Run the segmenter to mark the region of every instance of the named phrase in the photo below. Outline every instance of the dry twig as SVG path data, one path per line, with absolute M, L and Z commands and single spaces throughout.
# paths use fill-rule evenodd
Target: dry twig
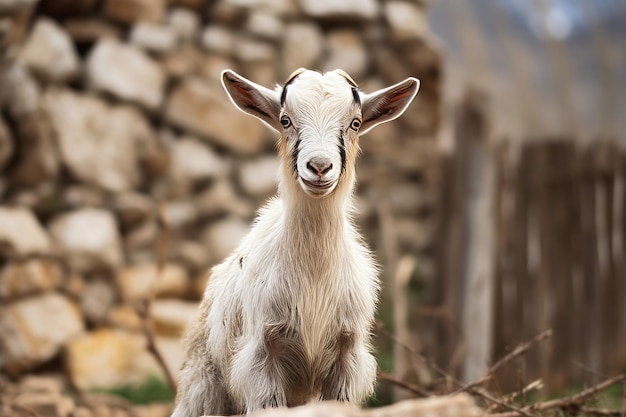
M 481 385 L 492 378 L 494 373 L 501 367 L 527 352 L 532 346 L 552 336 L 553 332 L 550 328 L 540 333 L 527 342 L 522 343 L 517 346 L 509 353 L 490 367 L 483 377 L 457 390 L 452 394 L 455 394 L 468 391 L 477 386 Z
M 156 294 L 156 289 L 164 268 L 165 264 L 169 239 L 169 224 L 163 204 L 159 204 L 158 211 L 159 235 L 157 241 L 157 260 L 156 277 L 148 295 L 141 305 L 137 308 L 137 312 L 141 319 L 142 323 L 142 327 L 147 343 L 147 348 L 156 360 L 163 371 L 167 381 L 173 391 L 176 392 L 176 381 L 159 350 L 156 344 L 156 339 L 151 318 L 151 306 Z
M 494 372 L 507 363 L 527 352 L 532 346 L 552 336 L 552 330 L 547 330 L 537 335 L 527 342 L 520 344 L 508 354 L 490 367 L 485 376 L 469 384 L 462 383 L 412 347 L 405 344 L 384 328 L 383 324 L 377 323 L 377 330 L 389 337 L 392 341 L 427 363 L 431 369 L 458 387 L 451 395 L 464 391 L 480 397 L 495 405 L 487 409 L 487 413 L 491 413 L 496 409 L 502 407 L 511 410 L 505 412 L 489 414 L 489 417 L 513 417 L 524 416 L 528 417 L 535 416 L 540 412 L 554 409 L 573 410 L 584 415 L 616 417 L 626 417 L 626 410 L 615 410 L 584 407 L 585 401 L 609 387 L 619 383 L 626 384 L 626 374 L 619 375 L 608 379 L 594 386 L 573 395 L 558 399 L 540 402 L 524 407 L 519 407 L 509 403 L 530 390 L 539 389 L 543 386 L 541 379 L 534 381 L 517 391 L 499 399 L 494 397 L 478 386 L 492 378 Z M 430 395 L 427 391 L 412 384 L 399 380 L 388 374 L 380 373 L 379 378 L 395 384 L 408 390 L 419 396 L 426 396 Z
M 519 397 L 521 397 L 528 392 L 533 391 L 531 390 L 540 389 L 544 387 L 542 379 L 538 379 L 525 386 L 518 390 L 500 398 L 500 400 L 506 403 L 509 403 Z M 500 405 L 494 405 L 496 406 L 489 407 L 486 411 L 490 413 L 495 411 Z
M 410 383 L 400 380 L 396 378 L 392 375 L 388 373 L 382 372 L 378 372 L 378 379 L 384 380 L 409 391 L 417 396 L 422 397 L 428 397 L 433 395 L 427 391 L 420 387 Z
M 582 404 L 591 397 L 600 392 L 613 385 L 626 382 L 626 374 L 623 374 L 610 378 L 592 387 L 570 396 L 558 399 L 535 403 L 522 409 L 525 413 L 530 412 L 536 412 L 559 408 L 564 409 L 575 407 L 582 407 Z M 516 417 L 520 415 L 520 413 L 516 411 L 512 412 L 508 412 L 493 414 L 489 417 Z M 601 411 L 610 411 L 608 410 L 598 410 Z
M 461 382 L 440 367 L 435 363 L 420 352 L 399 340 L 385 328 L 382 323 L 377 323 L 377 330 L 389 337 L 393 342 L 398 344 L 405 349 L 415 355 L 418 355 L 420 359 L 424 361 L 430 368 L 448 381 L 461 388 L 466 385 Z M 529 417 L 533 415 L 513 405 L 505 403 L 485 392 L 474 388 L 467 390 L 472 394 L 479 396 L 485 400 L 514 411 L 516 416 L 521 415 Z M 407 384 L 402 381 L 398 381 L 394 379 L 388 379 L 389 382 Z

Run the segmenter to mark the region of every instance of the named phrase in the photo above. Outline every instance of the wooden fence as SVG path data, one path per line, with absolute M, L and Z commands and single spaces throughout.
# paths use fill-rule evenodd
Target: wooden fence
M 437 271 L 432 302 L 446 312 L 436 330 L 435 345 L 431 346 L 439 362 L 469 380 L 479 377 L 489 364 L 502 357 L 518 344 L 551 327 L 554 335 L 499 371 L 496 383 L 504 389 L 515 389 L 522 380 L 528 382 L 541 377 L 551 392 L 590 382 L 626 370 L 626 152 L 613 141 L 604 138 L 582 145 L 572 138 L 544 138 L 516 143 L 492 140 L 480 94 L 469 94 L 455 117 L 455 150 L 442 160 L 440 222 Z

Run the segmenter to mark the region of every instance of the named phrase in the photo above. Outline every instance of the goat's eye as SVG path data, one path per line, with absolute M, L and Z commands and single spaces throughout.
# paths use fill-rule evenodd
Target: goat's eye
M 292 123 L 289 117 L 285 115 L 284 115 L 280 118 L 280 122 L 283 128 L 287 128 L 291 126 Z
M 356 118 L 352 120 L 350 127 L 352 130 L 357 131 L 361 126 L 361 121 L 358 119 Z

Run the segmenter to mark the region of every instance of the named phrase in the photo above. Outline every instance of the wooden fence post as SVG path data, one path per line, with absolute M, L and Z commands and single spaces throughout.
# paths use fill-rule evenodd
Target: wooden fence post
M 462 152 L 467 159 L 465 177 L 467 197 L 463 214 L 467 239 L 463 256 L 462 282 L 464 283 L 461 320 L 465 345 L 462 378 L 469 382 L 483 376 L 492 358 L 494 295 L 494 249 L 496 216 L 494 212 L 495 164 L 490 135 L 485 95 L 474 91 L 468 91 L 456 120 L 458 145 L 458 152 Z

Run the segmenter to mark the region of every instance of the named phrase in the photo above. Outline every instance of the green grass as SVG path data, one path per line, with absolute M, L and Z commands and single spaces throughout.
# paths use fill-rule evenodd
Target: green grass
M 174 399 L 174 393 L 171 389 L 166 381 L 156 376 L 151 376 L 142 384 L 134 385 L 130 384 L 112 388 L 96 391 L 118 396 L 123 398 L 134 404 L 141 405 L 156 403 L 172 402 Z

